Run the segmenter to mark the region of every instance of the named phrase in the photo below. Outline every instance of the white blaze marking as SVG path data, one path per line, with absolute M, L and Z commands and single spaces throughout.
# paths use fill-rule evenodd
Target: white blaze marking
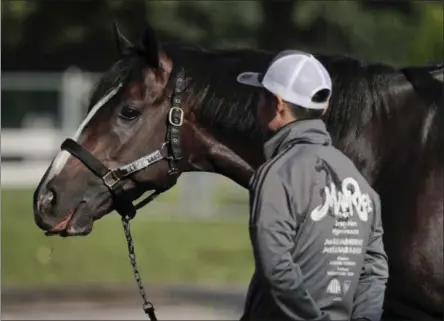
M 101 107 L 105 105 L 118 91 L 122 86 L 121 82 L 119 85 L 97 102 L 88 114 L 77 130 L 72 138 L 75 142 L 79 138 L 82 133 L 84 129 L 92 118 L 98 111 Z M 59 152 L 55 158 L 52 165 L 47 177 L 45 183 L 51 179 L 51 178 L 60 173 L 71 155 L 69 152 L 63 150 L 63 151 Z

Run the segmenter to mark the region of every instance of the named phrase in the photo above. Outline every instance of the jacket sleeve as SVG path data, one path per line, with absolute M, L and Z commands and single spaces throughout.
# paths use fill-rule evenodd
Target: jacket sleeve
M 352 320 L 363 319 L 367 319 L 371 321 L 375 321 L 380 320 L 384 308 L 382 308 L 385 294 L 386 283 L 388 278 L 388 263 L 387 256 L 384 249 L 383 242 L 383 229 L 381 219 L 380 203 L 378 198 L 375 203 L 375 207 L 374 220 L 372 230 L 366 250 L 363 269 L 360 278 L 358 286 L 355 293 Z
M 256 266 L 269 285 L 273 299 L 287 317 L 291 320 L 298 320 L 302 318 L 308 320 L 329 320 L 328 316 L 319 309 L 304 286 L 304 277 L 298 264 L 293 261 L 290 251 L 294 246 L 294 242 L 297 224 L 291 209 L 291 194 L 281 179 L 276 175 L 267 175 L 263 182 L 251 187 L 250 193 L 251 208 L 250 233 Z

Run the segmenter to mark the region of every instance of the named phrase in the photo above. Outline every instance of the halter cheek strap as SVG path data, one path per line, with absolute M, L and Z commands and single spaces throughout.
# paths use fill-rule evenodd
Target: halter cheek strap
M 174 160 L 179 160 L 183 158 L 181 146 L 180 133 L 180 128 L 183 124 L 184 116 L 183 110 L 181 108 L 181 94 L 184 88 L 184 76 L 182 71 L 178 76 L 176 82 L 175 93 L 172 100 L 172 107 L 170 110 L 168 118 L 168 124 L 167 141 L 169 142 L 170 150 L 172 156 L 169 160 L 170 166 L 169 175 L 175 174 L 179 171 L 175 165 Z

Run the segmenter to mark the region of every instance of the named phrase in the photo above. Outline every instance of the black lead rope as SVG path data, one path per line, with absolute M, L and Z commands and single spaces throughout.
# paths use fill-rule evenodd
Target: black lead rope
M 154 305 L 148 300 L 138 267 L 136 260 L 136 256 L 134 247 L 134 243 L 132 237 L 130 227 L 130 222 L 133 217 L 127 215 L 125 216 L 122 215 L 122 224 L 124 232 L 126 239 L 128 251 L 130 262 L 132 266 L 133 271 L 133 275 L 138 287 L 139 293 L 142 299 L 143 303 L 142 307 L 144 311 L 147 315 L 149 319 L 153 321 L 157 321 Z M 136 210 L 142 207 L 150 202 L 162 193 L 160 191 L 156 191 L 148 197 L 136 205 L 135 206 Z
M 155 312 L 154 306 L 147 298 L 145 290 L 142 282 L 139 270 L 137 265 L 136 258 L 132 236 L 131 237 L 130 222 L 131 218 L 128 216 L 122 217 L 122 223 L 127 243 L 129 255 L 130 262 L 132 266 L 133 270 L 133 274 L 138 286 L 139 292 L 143 302 L 143 308 L 144 312 L 148 315 L 149 319 L 153 321 L 157 321 L 157 318 Z

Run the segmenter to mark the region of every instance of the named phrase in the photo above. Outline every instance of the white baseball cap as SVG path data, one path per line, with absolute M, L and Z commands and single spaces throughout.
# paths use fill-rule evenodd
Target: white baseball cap
M 322 110 L 326 108 L 332 92 L 332 82 L 329 73 L 322 64 L 311 54 L 295 50 L 287 50 L 278 54 L 273 60 L 264 74 L 255 72 L 245 72 L 238 75 L 237 80 L 239 83 L 252 86 L 265 88 L 272 93 L 285 101 L 305 108 Z M 329 93 L 326 101 L 320 102 L 313 101 L 313 97 L 321 90 L 328 90 Z

